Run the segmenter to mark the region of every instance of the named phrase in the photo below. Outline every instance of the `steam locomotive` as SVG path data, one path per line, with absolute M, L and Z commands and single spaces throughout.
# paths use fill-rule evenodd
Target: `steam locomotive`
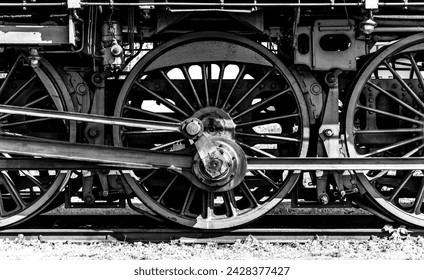
M 424 2 L 405 0 L 238 0 L 207 2 L 192 0 L 124 0 L 120 1 L 40 0 L 17 0 L 0 2 L 0 228 L 10 227 L 63 204 L 68 208 L 130 207 L 140 212 L 151 213 L 191 228 L 214 229 L 242 226 L 261 217 L 284 200 L 290 202 L 292 207 L 360 207 L 387 220 L 419 227 L 424 226 L 424 33 Z M 133 202 L 138 198 L 149 212 Z

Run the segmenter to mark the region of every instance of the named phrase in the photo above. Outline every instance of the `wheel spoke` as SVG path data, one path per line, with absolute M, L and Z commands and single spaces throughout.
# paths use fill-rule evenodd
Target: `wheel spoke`
M 397 98 L 382 88 L 377 85 L 376 85 L 369 80 L 368 80 L 367 84 L 373 87 L 374 88 L 378 91 L 384 94 L 392 100 L 394 101 L 405 108 L 414 113 L 422 118 L 424 118 L 424 114 L 401 100 L 398 98 Z
M 390 135 L 390 134 L 409 133 L 417 133 L 422 132 L 422 129 L 420 128 L 395 128 L 393 129 L 377 129 L 357 130 L 353 130 L 354 134 L 381 134 L 381 135 L 385 134 Z
M 262 171 L 258 170 L 254 171 L 252 171 L 253 174 L 257 174 L 258 175 L 262 178 L 273 188 L 277 191 L 280 187 L 270 178 Z
M 203 203 L 202 216 L 205 219 L 211 219 L 214 215 L 213 211 L 214 209 L 214 202 L 215 194 L 211 192 L 207 191 L 203 191 L 202 194 Z
M 194 200 L 194 198 L 198 190 L 194 185 L 190 185 L 181 210 L 180 213 L 180 214 L 185 215 L 189 215 L 194 216 L 193 214 L 189 212 L 190 207 L 192 204 Z
M 245 181 L 244 180 L 240 186 L 239 186 L 244 195 L 244 196 L 250 203 L 250 207 L 252 208 L 256 208 L 260 205 L 259 204 L 257 200 L 249 188 Z
M 227 96 L 224 102 L 221 107 L 223 109 L 225 109 L 229 100 L 233 93 L 237 85 L 242 77 L 243 77 L 245 69 L 246 69 L 246 65 L 242 65 L 242 66 L 239 70 L 239 72 L 235 79 L 231 89 L 227 95 Z
M 236 108 L 237 107 L 255 90 L 270 74 L 275 71 L 275 68 L 271 68 L 264 74 L 254 86 L 239 99 L 238 100 L 236 104 L 231 107 L 232 108 L 228 111 L 230 115 L 233 113 Z
M 293 91 L 289 88 L 288 88 L 270 97 L 259 102 L 252 106 L 248 109 L 232 117 L 235 120 L 249 113 L 254 110 L 255 110 L 263 106 L 273 100 L 287 93 Z
M 126 105 L 125 107 L 124 105 L 124 109 L 126 109 L 146 115 L 151 116 L 155 118 L 160 118 L 167 121 L 178 123 L 180 122 L 180 120 L 167 116 L 166 115 L 141 109 Z
M 250 126 L 255 126 L 260 125 L 267 124 L 285 119 L 300 117 L 300 114 L 298 113 L 294 113 L 296 114 L 292 114 L 274 117 L 256 120 L 255 121 L 251 121 L 236 123 L 237 127 Z
M 51 97 L 48 95 L 44 95 L 46 96 L 43 96 L 23 106 L 20 106 L 25 108 L 28 107 L 29 107 L 38 103 Z M 2 120 L 12 115 L 10 114 L 5 114 L 0 117 L 0 120 Z
M 396 197 L 400 192 L 406 185 L 407 183 L 411 178 L 413 174 L 413 172 L 412 170 L 408 172 L 408 173 L 404 178 L 401 183 L 392 194 L 389 198 L 388 200 L 393 203 L 393 202 Z
M 6 86 L 13 75 L 14 74 L 17 67 L 22 58 L 22 57 L 20 54 L 17 59 L 15 61 L 13 65 L 10 70 L 5 79 L 0 87 L 0 96 L 1 96 L 6 87 Z
M 402 116 L 396 114 L 390 113 L 378 109 L 370 108 L 359 104 L 358 103 L 357 108 L 362 109 L 379 114 L 391 117 L 405 121 L 421 125 L 422 123 L 422 121 Z
M 204 89 L 206 102 L 206 107 L 209 107 L 209 98 L 208 81 L 207 83 L 208 78 L 206 66 L 205 64 L 202 64 L 201 68 L 202 70 L 202 77 L 204 85 Z
M 424 104 L 418 96 L 409 86 L 400 76 L 387 61 L 383 61 L 384 64 L 393 75 L 399 82 L 402 86 L 411 96 L 419 105 L 423 110 L 424 108 Z
M 424 144 L 422 144 L 417 147 L 413 149 L 409 152 L 402 156 L 403 157 L 410 157 L 416 153 L 424 148 Z
M 37 76 L 35 75 L 34 75 L 26 82 L 11 96 L 2 104 L 5 105 L 9 105 L 9 103 L 15 99 L 15 98 L 21 94 L 24 89 L 28 87 L 28 85 L 29 85 L 35 80 Z
M 423 179 L 414 203 L 413 208 L 413 213 L 418 214 L 416 215 L 421 214 L 421 208 L 423 203 L 424 195 L 424 179 Z
M 203 107 L 198 94 L 196 90 L 190 75 L 186 66 L 182 66 L 182 68 L 181 69 L 185 77 L 185 78 L 189 83 L 195 98 L 198 104 L 199 108 L 201 108 Z
M 144 183 L 155 174 L 158 170 L 156 169 L 154 170 L 153 170 L 139 181 L 139 185 L 142 185 Z
M 188 101 L 183 94 L 175 85 L 169 78 L 165 72 L 164 71 L 160 71 L 161 74 L 165 79 L 171 86 L 179 96 L 184 102 L 188 108 L 189 108 L 194 114 L 195 110 Z
M 228 191 L 223 193 L 223 198 L 226 210 L 226 216 L 231 217 L 237 216 L 236 200 L 235 197 L 233 189 Z
M 188 114 L 179 108 L 175 105 L 171 103 L 164 98 L 149 89 L 138 82 L 135 83 L 135 84 L 146 92 L 148 93 L 155 98 L 160 101 L 167 107 L 175 112 L 178 112 L 184 116 L 188 118 L 189 116 Z
M 44 185 L 36 178 L 30 173 L 30 171 L 25 170 L 21 170 L 22 174 L 37 186 L 43 193 L 47 191 L 48 187 Z
M 48 118 L 37 118 L 39 119 L 35 119 L 23 121 L 11 123 L 0 124 L 0 126 L 1 128 L 21 126 L 29 124 L 31 124 L 39 122 L 49 121 L 52 119 Z
M 160 203 L 161 203 L 164 197 L 171 187 L 172 187 L 176 180 L 180 175 L 176 174 L 171 180 L 168 185 L 167 185 L 165 189 L 161 194 L 159 198 L 156 200 Z
M 274 141 L 276 140 L 286 142 L 292 142 L 299 143 L 300 141 L 300 140 L 296 138 L 279 136 L 274 135 L 262 134 L 255 134 L 247 133 L 237 132 L 237 136 L 245 137 L 258 138 L 263 140 L 264 141 Z
M 0 174 L 0 183 L 6 188 L 9 193 L 11 197 L 15 202 L 19 208 L 20 209 L 26 208 L 25 207 L 26 204 L 20 195 L 19 192 L 13 182 L 9 177 L 5 171 L 1 171 Z
M 277 157 L 273 155 L 257 148 L 250 146 L 242 142 L 238 141 L 236 142 L 241 146 L 246 148 L 257 153 L 261 154 L 266 157 L 269 157 L 273 158 Z
M 421 71 L 418 66 L 413 55 L 410 53 L 409 52 L 408 56 L 410 60 L 412 65 L 412 69 L 413 69 L 416 75 L 420 85 L 421 85 L 421 88 L 424 89 L 424 80 L 422 76 Z
M 225 63 L 222 63 L 220 67 L 220 69 L 218 81 L 218 86 L 216 96 L 214 107 L 218 107 L 219 103 L 219 99 L 221 91 L 223 79 L 226 65 Z
M 361 155 L 363 157 L 369 157 L 380 153 L 394 149 L 411 143 L 422 140 L 424 139 L 424 136 L 419 136 L 411 139 L 408 139 L 394 144 L 386 146 L 382 148 L 376 150 L 372 152 L 367 154 Z

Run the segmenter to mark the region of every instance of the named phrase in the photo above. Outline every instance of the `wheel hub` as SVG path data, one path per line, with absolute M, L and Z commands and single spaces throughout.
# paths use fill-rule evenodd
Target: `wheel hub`
M 222 137 L 234 140 L 235 136 L 235 125 L 230 115 L 223 110 L 219 108 L 215 107 L 206 107 L 201 109 L 194 113 L 193 118 L 196 118 L 202 121 L 204 129 L 204 134 L 208 137 L 214 136 L 218 137 Z
M 215 192 L 219 192 L 231 190 L 240 184 L 244 178 L 247 168 L 247 161 L 243 150 L 234 142 L 226 138 L 218 137 L 207 137 L 210 141 L 217 149 L 219 156 L 212 152 L 202 161 L 199 152 L 195 154 L 193 165 L 193 171 L 200 182 L 195 182 L 195 185 L 202 189 Z

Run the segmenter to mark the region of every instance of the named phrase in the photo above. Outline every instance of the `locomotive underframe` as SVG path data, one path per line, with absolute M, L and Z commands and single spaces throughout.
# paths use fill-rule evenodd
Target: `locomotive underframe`
M 23 220 L 8 219 L 22 210 L 29 217 L 43 210 L 51 200 L 63 202 L 60 191 L 53 192 L 43 200 L 23 190 L 34 183 L 40 190 L 39 197 L 44 197 L 45 189 L 66 187 L 66 207 L 124 207 L 124 200 L 136 195 L 154 212 L 184 225 L 203 228 L 219 228 L 240 225 L 260 217 L 291 192 L 292 207 L 362 207 L 389 220 L 396 219 L 410 224 L 423 226 L 421 214 L 424 197 L 424 186 L 420 170 L 424 170 L 422 158 L 423 110 L 422 94 L 424 61 L 420 58 L 424 39 L 417 35 L 408 36 L 424 29 L 421 2 L 366 1 L 362 2 L 308 2 L 197 3 L 122 1 L 98 2 L 70 0 L 64 2 L 45 1 L 2 3 L 0 40 L 3 77 L 0 92 L 5 96 L 0 107 L 0 153 L 0 224 L 11 225 Z M 64 129 L 62 134 L 34 126 L 39 120 L 52 122 L 48 127 L 60 124 Z M 149 54 L 135 66 L 127 67 L 143 50 Z M 375 52 L 373 48 L 399 39 L 398 43 Z M 55 106 L 47 103 L 37 108 L 30 107 L 51 97 Z M 224 77 L 227 66 L 236 69 L 233 77 Z M 50 180 L 46 174 L 63 174 L 45 185 L 42 180 Z M 52 9 L 47 22 L 40 7 Z M 25 98 L 27 87 L 39 92 Z M 157 108 L 151 112 L 142 106 L 148 103 Z M 72 203 L 72 196 L 78 196 L 84 203 Z M 9 54 L 19 53 L 16 60 L 8 60 Z M 271 133 L 261 131 L 264 127 L 278 130 Z M 200 78 L 189 72 L 195 67 Z M 171 70 L 179 77 L 169 77 Z M 223 31 L 235 33 L 234 38 Z M 31 84 L 39 79 L 37 87 Z M 133 116 L 142 113 L 144 118 Z M 44 85 L 47 95 L 42 95 Z

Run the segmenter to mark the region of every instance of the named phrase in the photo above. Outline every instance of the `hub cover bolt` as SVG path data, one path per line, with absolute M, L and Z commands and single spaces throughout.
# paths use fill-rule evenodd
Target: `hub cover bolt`
M 197 122 L 193 121 L 191 122 L 190 122 L 186 125 L 185 130 L 188 135 L 193 136 L 197 135 L 200 132 L 201 128 L 201 127 Z

